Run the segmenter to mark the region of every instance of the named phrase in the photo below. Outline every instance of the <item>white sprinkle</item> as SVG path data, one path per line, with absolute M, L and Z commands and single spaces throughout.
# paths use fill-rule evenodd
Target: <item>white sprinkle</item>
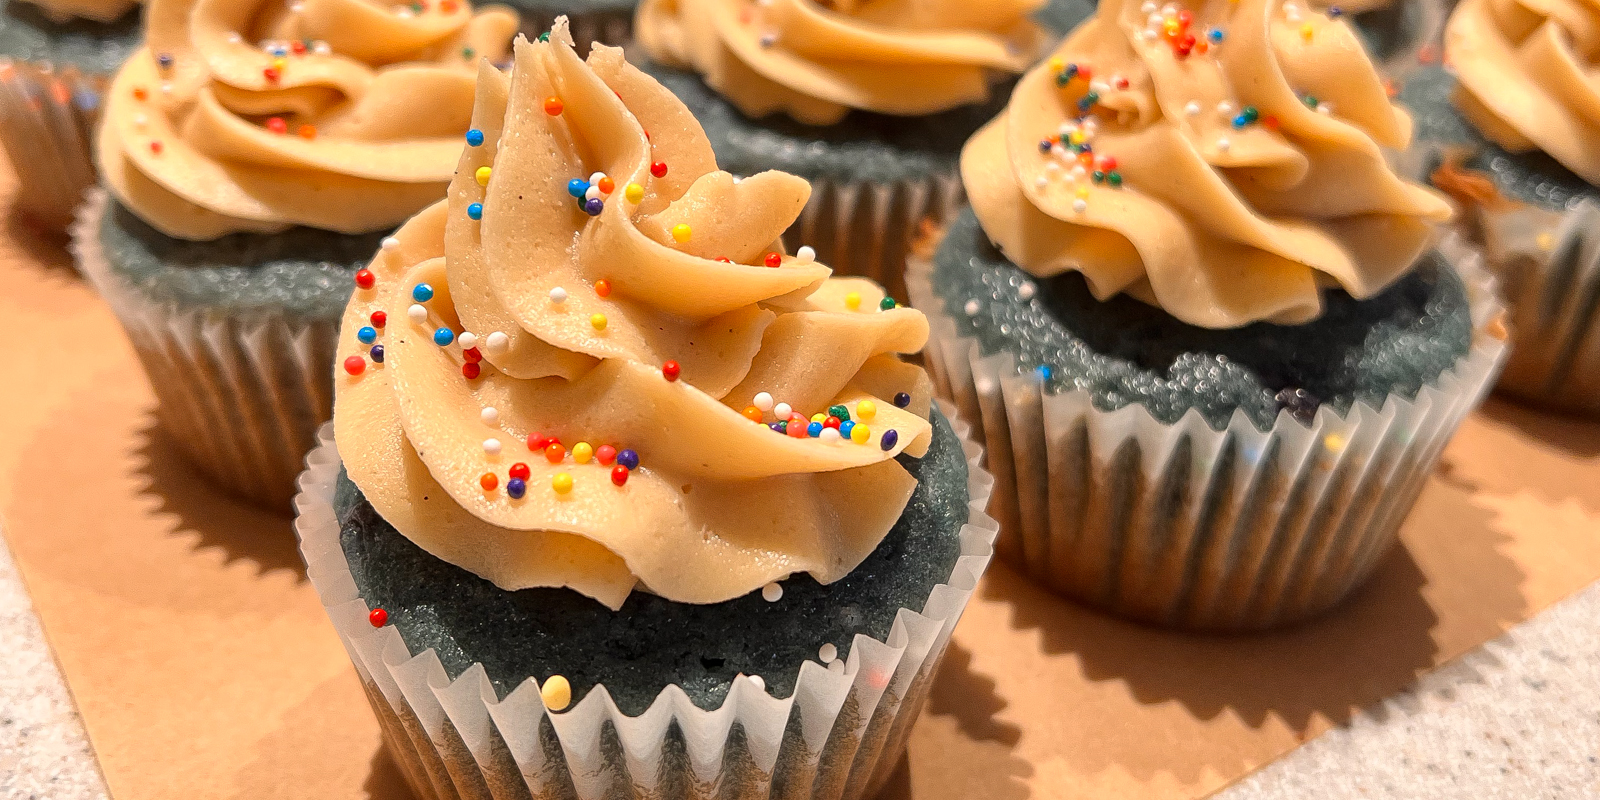
M 1101 94 L 1109 93 L 1111 90 L 1110 84 L 1103 80 L 1096 79 L 1090 82 L 1090 89 Z
M 796 262 L 800 264 L 808 264 L 814 262 L 816 258 L 816 252 L 812 246 L 801 246 L 796 253 Z
M 1086 212 L 1087 208 L 1087 202 L 1082 198 L 1074 200 L 1073 207 L 1074 211 L 1081 214 Z
M 398 248 L 401 244 L 399 238 L 391 236 L 383 239 L 380 246 L 385 250 L 392 250 Z
M 1141 37 L 1148 42 L 1153 42 L 1159 38 L 1159 32 L 1153 29 L 1147 28 L 1141 32 Z
M 819 435 L 819 440 L 828 443 L 836 443 L 842 441 L 842 436 L 838 429 L 830 427 L 824 427 L 822 431 Z
M 593 186 L 597 186 L 602 178 L 606 177 L 605 172 L 594 172 L 589 178 L 589 183 Z
M 470 332 L 462 332 L 457 338 L 460 345 L 463 349 L 471 349 L 476 347 L 478 342 L 477 336 Z
M 1160 27 L 1164 21 L 1162 16 L 1158 13 L 1149 13 L 1147 17 L 1147 24 L 1152 27 Z
M 313 52 L 318 55 L 328 55 L 332 52 L 331 47 L 328 42 L 319 40 L 314 42 L 312 48 Z
M 1072 177 L 1076 180 L 1080 181 L 1086 178 L 1088 174 L 1087 168 L 1080 163 L 1074 165 L 1071 170 Z
M 227 39 L 230 43 L 237 44 L 242 43 L 242 36 L 237 32 L 230 32 L 227 37 Z
M 828 664 L 834 662 L 838 657 L 837 647 L 831 643 L 826 643 L 819 648 L 819 656 L 823 663 Z
M 143 129 L 148 125 L 148 118 L 145 114 L 141 113 L 135 116 L 134 121 L 135 124 L 138 128 Z
M 765 412 L 769 412 L 774 409 L 775 403 L 773 396 L 767 392 L 758 392 L 753 399 L 753 405 L 759 410 Z
M 304 11 L 304 2 L 294 2 L 289 5 L 289 10 L 293 13 L 299 14 Z
M 787 420 L 792 416 L 793 412 L 792 407 L 787 403 L 780 402 L 775 405 L 773 409 L 774 415 L 780 420 Z
M 1333 112 L 1333 104 L 1330 102 L 1320 102 L 1317 108 L 1318 113 L 1325 115 L 1331 115 Z
M 1235 113 L 1235 108 L 1234 104 L 1227 100 L 1223 100 L 1218 103 L 1216 107 L 1217 113 L 1222 116 L 1230 119 Z
M 964 307 L 964 310 L 967 316 L 976 316 L 981 310 L 981 305 L 975 298 L 967 301 Z
M 1202 110 L 1200 103 L 1197 101 L 1191 101 L 1185 105 L 1185 111 L 1186 115 L 1191 117 L 1198 116 Z
M 1045 172 L 1053 174 L 1060 171 L 1060 164 L 1054 162 L 1047 162 L 1045 166 Z
M 484 424 L 493 426 L 498 425 L 499 417 L 499 411 L 494 407 L 490 406 L 483 409 L 480 414 L 480 418 Z
M 585 193 L 585 200 L 598 199 L 602 199 L 602 195 L 598 186 L 596 185 L 591 185 Z
M 498 352 L 503 351 L 509 347 L 509 338 L 505 333 L 496 331 L 489 334 L 486 340 L 486 346 L 492 352 Z
M 497 439 L 493 438 L 485 439 L 482 445 L 483 449 L 487 455 L 494 456 L 500 454 L 502 447 L 502 443 Z
M 1158 9 L 1158 5 L 1152 0 L 1146 0 L 1141 6 L 1141 12 L 1148 14 L 1155 13 Z
M 425 323 L 428 318 L 428 312 L 426 308 L 420 304 L 412 304 L 408 310 L 408 315 L 412 322 L 419 325 Z
M 1046 176 L 1041 174 L 1035 178 L 1034 183 L 1036 187 L 1042 189 L 1047 187 L 1049 183 L 1049 178 Z
M 1231 147 L 1231 141 L 1226 137 L 1219 137 L 1216 143 L 1218 150 L 1225 153 L 1229 151 Z
M 568 293 L 563 287 L 555 287 L 549 291 L 549 298 L 552 303 L 559 304 L 564 303 L 568 298 Z
M 747 676 L 749 681 L 756 686 L 756 688 L 764 692 L 766 688 L 766 685 L 764 681 L 760 676 L 751 675 Z
M 1175 3 L 1168 2 L 1162 8 L 1162 13 L 1165 15 L 1175 15 L 1178 9 Z
M 170 95 L 173 91 L 173 86 L 171 82 L 167 81 L 163 81 L 160 86 L 161 91 L 163 94 Z
M 1019 298 L 1025 301 L 1033 298 L 1036 293 L 1036 285 L 1031 281 L 1024 281 L 1018 289 L 1018 294 Z
M 762 587 L 762 596 L 765 601 L 771 603 L 779 601 L 782 597 L 784 592 L 782 586 L 776 582 L 771 582 Z

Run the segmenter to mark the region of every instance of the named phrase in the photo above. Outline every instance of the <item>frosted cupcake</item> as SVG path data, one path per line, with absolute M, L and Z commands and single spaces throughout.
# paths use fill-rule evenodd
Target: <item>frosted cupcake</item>
M 1021 79 L 1006 112 L 974 137 L 963 153 L 962 173 L 973 203 L 930 257 L 912 264 L 912 301 L 931 315 L 930 370 L 963 411 L 978 418 L 997 483 L 996 511 L 1005 529 L 1000 554 L 1057 591 L 1131 617 L 1189 628 L 1233 630 L 1278 626 L 1327 610 L 1361 583 L 1383 556 L 1446 441 L 1482 393 L 1502 353 L 1491 298 L 1431 247 L 1435 225 L 1451 216 L 1445 198 L 1393 174 L 1382 149 L 1405 147 L 1411 128 L 1345 22 L 1263 0 L 1194 4 L 1152 19 L 1134 0 L 1107 3 L 1044 64 Z M 1087 68 L 1115 89 L 1097 93 L 1080 78 Z
M 19 180 L 17 208 L 35 224 L 47 230 L 65 231 L 86 190 L 95 183 L 91 151 L 92 130 L 100 115 L 101 95 L 108 77 L 139 44 L 139 15 L 136 0 L 0 0 L 0 140 Z
M 961 144 L 999 109 L 1015 76 L 1037 60 L 1058 35 L 1030 17 L 1044 6 L 1043 0 L 1015 0 L 978 4 L 948 0 L 936 2 L 820 3 L 808 0 L 754 4 L 729 0 L 646 0 L 640 7 L 635 32 L 655 76 L 681 97 L 704 125 L 723 168 L 741 175 L 775 167 L 807 179 L 815 189 L 810 203 L 786 238 L 792 248 L 808 244 L 837 271 L 874 278 L 899 297 L 907 242 L 921 219 L 947 219 L 962 199 L 956 165 Z M 1056 25 L 1069 26 L 1093 10 L 1090 2 L 1064 2 L 1046 9 Z
M 1460 4 L 1448 23 L 1445 54 L 1452 68 L 1435 68 L 1408 81 L 1402 96 L 1419 118 L 1419 150 L 1429 156 L 1426 168 L 1435 185 L 1451 194 L 1462 207 L 1461 229 L 1499 279 L 1511 312 L 1512 353 L 1498 388 L 1527 402 L 1561 411 L 1600 416 L 1600 257 L 1593 247 L 1600 228 L 1600 132 L 1589 108 L 1600 100 L 1600 81 L 1592 76 L 1591 26 L 1600 16 L 1583 3 L 1526 4 L 1518 2 L 1471 0 Z
M 188 0 L 153 0 L 148 9 L 147 44 L 128 60 L 109 89 L 97 148 L 106 188 L 87 205 L 73 233 L 80 266 L 118 313 L 157 390 L 160 420 L 201 468 L 228 488 L 286 511 L 301 460 L 332 408 L 329 379 L 340 313 L 353 287 L 369 279 L 357 271 L 388 231 L 444 194 L 469 127 L 478 62 L 504 58 L 518 21 L 506 10 L 474 11 L 468 3 L 439 3 L 422 13 L 400 13 L 356 0 L 289 6 L 264 1 L 222 5 Z
M 804 180 L 772 171 L 737 181 L 719 170 L 706 137 L 683 104 L 612 48 L 598 47 L 582 62 L 559 20 L 547 42 L 518 41 L 512 75 L 483 71 L 473 123 L 484 139 L 464 154 L 448 200 L 411 219 L 369 267 L 377 282 L 354 295 L 345 316 L 333 433 L 311 457 L 296 523 L 310 575 L 348 647 L 394 752 L 419 796 L 648 797 L 869 796 L 895 767 L 950 632 L 986 562 L 995 526 L 981 512 L 988 486 L 958 428 L 931 406 L 927 374 L 895 357 L 923 345 L 927 321 L 863 279 L 834 279 L 820 262 L 783 254 L 775 241 L 808 199 Z

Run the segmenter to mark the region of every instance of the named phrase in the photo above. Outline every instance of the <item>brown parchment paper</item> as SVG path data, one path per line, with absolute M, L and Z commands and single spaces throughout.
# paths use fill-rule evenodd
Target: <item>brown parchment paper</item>
M 0 349 L 0 520 L 117 800 L 316 798 L 404 800 L 409 796 L 386 754 L 354 674 L 301 569 L 287 517 L 257 511 L 209 488 L 178 456 L 173 432 L 155 427 L 152 393 L 115 319 L 76 275 L 60 246 L 11 221 L 0 233 L 0 313 L 9 333 Z M 1201 798 L 1248 773 L 1600 576 L 1600 425 L 1554 418 L 1494 400 L 1459 435 L 1404 528 L 1403 542 L 1369 587 L 1333 616 L 1286 633 L 1237 639 L 1187 636 L 1121 623 L 1054 598 L 997 564 L 958 629 L 937 689 L 889 797 L 918 799 Z M 14 188 L 0 183 L 0 212 Z

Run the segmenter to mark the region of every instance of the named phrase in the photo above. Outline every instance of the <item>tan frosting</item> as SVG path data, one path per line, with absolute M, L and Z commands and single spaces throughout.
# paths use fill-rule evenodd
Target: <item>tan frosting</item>
M 927 114 L 986 100 L 994 73 L 1021 73 L 1049 43 L 1047 33 L 1028 18 L 1045 0 L 817 0 L 643 0 L 637 13 L 636 36 L 653 60 L 699 71 L 710 85 L 752 117 L 782 111 L 807 124 L 835 123 L 851 109 L 906 116 Z
M 612 48 L 598 47 L 585 63 L 574 54 L 564 19 L 544 44 L 518 39 L 510 78 L 486 67 L 480 76 L 473 122 L 485 144 L 465 150 L 448 198 L 409 221 L 370 267 L 377 284 L 356 292 L 345 316 L 340 354 L 366 366 L 358 376 L 341 367 L 336 378 L 336 437 L 349 474 L 384 518 L 429 552 L 508 589 L 566 585 L 616 609 L 636 586 L 681 603 L 724 602 L 801 571 L 827 584 L 846 575 L 875 548 L 900 515 L 916 481 L 892 457 L 924 454 L 930 437 L 928 378 L 892 355 L 921 349 L 929 331 L 924 316 L 908 307 L 879 311 L 882 291 L 866 280 L 829 278 L 831 270 L 805 257 L 782 257 L 779 268 L 764 265 L 810 195 L 804 180 L 770 171 L 739 181 L 717 170 L 706 134 L 679 100 Z M 763 391 L 807 416 L 841 403 L 859 416 L 863 399 L 876 404 L 867 443 L 789 437 L 741 415 Z M 579 442 L 634 449 L 641 462 L 620 488 L 597 458 L 579 463 Z M 567 182 L 599 172 L 615 177 L 598 217 L 578 209 Z M 473 334 L 483 373 L 469 380 L 461 341 L 441 348 L 431 336 L 439 326 Z M 387 313 L 381 365 L 356 336 L 375 310 Z M 532 433 L 559 437 L 566 454 L 554 465 L 527 442 Z M 421 325 L 409 318 L 419 282 L 435 289 Z M 513 499 L 506 488 L 519 462 L 530 470 L 525 498 Z M 682 367 L 676 382 L 664 377 L 669 359 Z M 552 483 L 562 473 L 574 482 L 565 494 Z M 913 398 L 905 410 L 891 403 L 899 391 Z M 887 451 L 881 445 L 889 429 L 899 438 Z M 546 112 L 550 97 L 562 103 L 558 116 Z M 672 232 L 689 225 L 686 241 Z
M 26 0 L 36 5 L 51 19 L 62 22 L 76 18 L 82 18 L 105 22 L 117 20 L 141 2 L 141 0 Z
M 1373 295 L 1405 272 L 1429 244 L 1434 223 L 1450 217 L 1445 199 L 1398 177 L 1386 166 L 1380 145 L 1403 149 L 1411 136 L 1410 117 L 1389 102 L 1380 78 L 1346 23 L 1265 0 L 1216 0 L 1171 11 L 1193 13 L 1187 31 L 1199 41 L 1181 56 L 1182 32 L 1169 41 L 1165 16 L 1140 0 L 1103 0 L 1097 14 L 1061 45 L 1052 58 L 1022 78 L 1005 113 L 974 136 L 962 154 L 962 171 L 971 202 L 987 233 L 1015 263 L 1041 278 L 1079 269 L 1101 300 L 1123 291 L 1193 324 L 1223 329 L 1262 320 L 1298 324 L 1321 314 L 1320 288 L 1336 283 L 1358 298 Z M 1077 77 L 1058 87 L 1058 75 L 1075 64 L 1090 67 L 1091 79 Z M 1080 122 L 1079 105 L 1093 88 L 1100 99 Z M 1075 154 L 1068 148 L 1080 135 L 1093 154 Z M 1235 128 L 1235 116 L 1255 108 L 1256 120 Z M 1114 158 L 1115 169 L 1081 160 Z M 1211 45 L 1207 30 L 1221 30 L 1224 40 Z M 1095 169 L 1107 173 L 1105 183 L 1095 183 Z M 1040 144 L 1054 136 L 1048 153 Z
M 442 195 L 458 157 L 470 115 L 478 60 L 504 58 L 519 21 L 513 12 L 495 7 L 475 13 L 465 0 L 433 0 L 422 13 L 366 0 L 152 0 L 147 11 L 146 46 L 129 58 L 110 88 L 98 150 L 105 177 L 118 199 L 164 233 L 185 239 L 208 239 L 239 231 L 274 232 L 297 224 L 356 234 L 393 227 Z M 291 48 L 281 59 L 268 51 L 274 46 Z M 272 131 L 273 119 L 282 121 L 285 134 Z
M 1600 5 L 1586 0 L 1461 0 L 1446 28 L 1446 54 L 1459 75 L 1458 105 L 1478 129 L 1510 152 L 1542 150 L 1591 183 L 1600 183 L 1600 23 Z

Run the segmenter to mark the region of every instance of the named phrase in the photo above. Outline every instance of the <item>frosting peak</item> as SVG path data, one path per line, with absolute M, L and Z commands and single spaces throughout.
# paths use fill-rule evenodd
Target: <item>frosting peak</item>
M 1449 218 L 1449 204 L 1433 192 L 1398 178 L 1387 166 L 1379 145 L 1403 149 L 1411 135 L 1410 117 L 1390 102 L 1374 67 L 1346 23 L 1278 0 L 1217 0 L 1185 6 L 1137 0 L 1104 0 L 1096 14 L 1061 45 L 1048 61 L 1022 77 L 1005 113 L 974 136 L 962 154 L 962 171 L 971 202 L 986 232 L 1016 264 L 1042 278 L 1079 269 L 1102 300 L 1123 291 L 1193 324 L 1223 329 L 1262 320 L 1298 324 L 1321 314 L 1320 288 L 1337 283 L 1357 298 L 1373 295 L 1409 269 L 1431 240 L 1433 223 Z
M 757 3 L 746 0 L 644 0 L 638 12 L 637 37 L 655 61 L 698 70 L 709 84 L 753 118 L 780 111 L 808 124 L 832 124 L 852 109 L 904 116 L 924 115 L 986 100 L 994 73 L 1020 73 L 1047 47 L 1048 35 L 1027 16 L 1044 4 L 1044 0 L 781 0 Z
M 1600 6 L 1580 0 L 1461 0 L 1446 28 L 1446 52 L 1460 79 L 1456 102 L 1476 128 L 1510 152 L 1540 149 L 1592 184 L 1600 183 L 1600 78 L 1596 58 L 1600 51 Z
M 802 571 L 827 584 L 846 575 L 874 549 L 899 517 L 915 483 L 894 456 L 926 451 L 931 386 L 924 372 L 893 357 L 922 348 L 929 328 L 921 313 L 893 305 L 870 281 L 835 279 L 811 258 L 783 256 L 778 240 L 809 198 L 805 181 L 770 171 L 739 181 L 716 168 L 708 140 L 683 104 L 611 48 L 597 46 L 585 63 L 574 54 L 564 20 L 544 42 L 517 41 L 512 75 L 482 69 L 471 131 L 448 197 L 407 223 L 361 278 L 344 320 L 335 414 L 337 442 L 350 476 L 386 520 L 426 550 L 507 589 L 566 585 L 616 609 L 636 586 L 678 602 L 725 601 Z
M 393 227 L 440 196 L 451 176 L 471 112 L 477 61 L 503 59 L 517 27 L 517 15 L 500 8 L 475 13 L 466 0 L 430 3 L 420 12 L 363 0 L 306 0 L 290 4 L 266 0 L 151 0 L 146 17 L 146 46 L 133 54 L 113 81 L 97 149 L 105 177 L 118 199 L 155 227 L 177 238 L 208 239 L 239 231 L 274 232 L 299 224 L 355 234 Z

